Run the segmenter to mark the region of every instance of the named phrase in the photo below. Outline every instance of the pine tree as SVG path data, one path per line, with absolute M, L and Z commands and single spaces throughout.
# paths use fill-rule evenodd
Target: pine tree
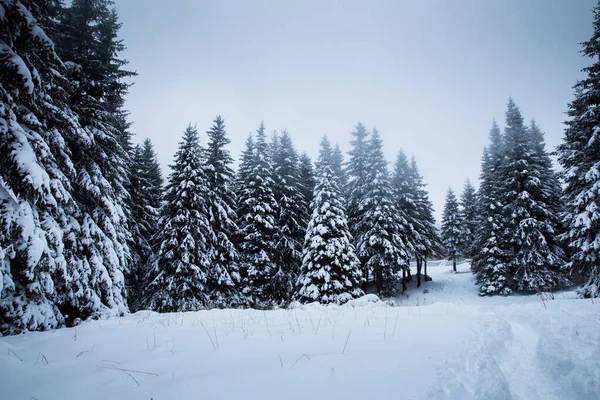
M 510 258 L 509 269 L 517 289 L 531 291 L 555 289 L 564 283 L 560 269 L 564 262 L 564 255 L 556 237 L 558 225 L 556 214 L 559 210 L 551 207 L 557 203 L 553 197 L 557 194 L 549 192 L 553 187 L 544 183 L 553 175 L 546 162 L 546 157 L 538 154 L 534 148 L 531 132 L 526 129 L 520 111 L 510 98 L 506 115 L 506 126 L 504 136 L 506 143 L 506 160 L 501 169 L 503 182 L 502 191 L 503 196 L 502 200 L 507 242 L 503 247 L 510 250 Z
M 231 141 L 226 135 L 225 124 L 221 117 L 217 115 L 211 128 L 207 133 L 209 139 L 207 147 L 204 153 L 204 168 L 206 173 L 208 192 L 208 219 L 216 241 L 210 245 L 210 267 L 207 274 L 207 286 L 210 297 L 211 305 L 216 307 L 235 306 L 243 303 L 240 291 L 241 276 L 239 269 L 240 258 L 235 245 L 235 236 L 238 230 L 236 208 L 236 198 L 234 190 L 235 178 L 232 167 L 233 161 L 229 151 L 225 148 Z
M 454 192 L 451 188 L 449 188 L 446 196 L 442 219 L 442 223 L 441 236 L 445 250 L 446 255 L 453 264 L 453 271 L 457 272 L 456 264 L 461 255 L 461 242 L 462 224 L 458 201 Z
M 342 193 L 345 191 L 348 184 L 348 178 L 346 172 L 344 168 L 344 159 L 343 154 L 338 144 L 336 144 L 331 154 L 331 160 L 332 162 L 331 167 L 334 174 L 339 180 L 340 189 Z
M 139 301 L 146 284 L 145 279 L 149 272 L 149 264 L 154 255 L 152 238 L 155 234 L 159 219 L 159 211 L 161 204 L 163 181 L 160 167 L 150 139 L 145 139 L 142 145 L 136 145 L 132 151 L 132 162 L 129 191 L 131 195 L 129 203 L 131 212 L 130 217 L 131 238 L 130 245 L 132 256 L 132 265 L 126 278 L 128 294 L 128 298 L 130 309 L 135 310 L 139 308 Z
M 321 168 L 321 173 L 311 205 L 313 211 L 309 224 L 303 248 L 303 260 L 294 298 L 301 302 L 344 303 L 365 293 L 360 289 L 361 276 L 359 262 L 355 254 L 348 228 L 337 180 L 329 164 Z
M 246 139 L 245 148 L 242 153 L 236 176 L 236 191 L 240 192 L 242 187 L 247 180 L 251 170 L 254 157 L 255 146 L 254 145 L 254 139 L 252 134 L 249 134 Z
M 378 293 L 388 295 L 394 294 L 398 272 L 409 267 L 411 252 L 404 240 L 406 236 L 405 228 L 407 223 L 402 219 L 394 200 L 394 194 L 390 183 L 387 164 L 383 154 L 383 145 L 378 131 L 374 129 L 369 142 L 366 184 L 364 200 L 358 206 L 358 211 L 361 216 L 359 230 L 359 236 L 355 238 L 357 255 L 367 269 L 373 271 Z
M 400 150 L 397 156 L 391 181 L 392 186 L 394 189 L 396 200 L 396 208 L 405 222 L 404 231 L 404 238 L 411 251 L 411 257 L 416 256 L 418 250 L 423 251 L 421 234 L 423 231 L 419 218 L 419 212 L 417 203 L 418 189 L 409 161 L 404 152 Z
M 299 161 L 300 177 L 300 189 L 302 193 L 304 202 L 305 217 L 304 220 L 307 221 L 310 219 L 310 203 L 314 195 L 314 189 L 316 185 L 315 178 L 315 172 L 312 161 L 306 152 L 301 154 Z
M 123 68 L 128 62 L 118 58 L 117 54 L 125 48 L 122 41 L 117 38 L 120 23 L 110 0 L 75 0 L 61 13 L 56 47 L 68 71 L 69 78 L 74 84 L 68 100 L 70 107 L 77 115 L 82 127 L 77 135 L 70 135 L 65 138 L 77 176 L 72 182 L 74 197 L 78 205 L 77 219 L 80 226 L 76 253 L 81 259 L 74 272 L 83 287 L 75 291 L 79 297 L 78 317 L 114 315 L 127 311 L 125 282 L 123 276 L 129 269 L 131 256 L 129 246 L 131 239 L 128 217 L 128 194 L 127 188 L 131 163 L 128 151 L 131 147 L 126 113 L 123 109 L 124 97 L 130 85 L 124 80 L 136 74 Z
M 352 148 L 349 154 L 349 158 L 346 171 L 348 175 L 347 198 L 347 205 L 346 209 L 347 213 L 349 227 L 352 235 L 355 239 L 360 236 L 361 218 L 360 204 L 365 200 L 366 192 L 368 164 L 369 160 L 369 145 L 368 138 L 369 134 L 363 124 L 359 122 L 352 133 L 354 138 L 350 143 Z M 370 283 L 370 270 L 365 266 L 363 266 L 363 276 L 367 285 Z
M 273 155 L 274 185 L 275 198 L 279 206 L 276 221 L 278 231 L 273 260 L 279 268 L 277 275 L 277 289 L 275 295 L 278 301 L 288 301 L 297 278 L 301 262 L 302 246 L 308 222 L 305 206 L 305 200 L 302 190 L 299 160 L 288 131 L 283 131 L 278 139 L 278 146 Z
M 499 294 L 509 295 L 513 290 L 509 287 L 509 254 L 504 245 L 504 237 L 505 233 L 503 215 L 501 167 L 504 161 L 504 140 L 496 122 L 494 120 L 489 135 L 491 144 L 484 151 L 480 180 L 480 189 L 478 195 L 478 207 L 480 214 L 480 222 L 476 237 L 476 248 L 481 249 L 474 256 L 472 262 L 472 269 L 476 274 L 476 281 L 480 286 L 480 295 Z
M 427 274 L 427 258 L 442 253 L 442 244 L 438 232 L 434 215 L 433 205 L 429 198 L 429 194 L 426 189 L 426 185 L 423 181 L 423 177 L 421 176 L 414 155 L 411 160 L 409 179 L 410 184 L 415 195 L 414 200 L 416 212 L 414 220 L 416 220 L 415 227 L 418 235 L 418 239 L 416 248 L 417 272 L 418 286 L 420 286 L 420 270 L 424 265 L 425 280 L 432 280 Z
M 159 248 L 148 288 L 148 297 L 144 300 L 147 308 L 160 312 L 193 311 L 206 308 L 210 303 L 208 284 L 208 275 L 212 259 L 210 246 L 217 240 L 207 217 L 209 213 L 209 193 L 206 173 L 203 166 L 203 156 L 197 129 L 189 125 L 185 131 L 172 165 L 164 198 L 164 205 L 161 209 L 160 229 L 156 238 Z
M 278 206 L 273 192 L 274 184 L 272 177 L 272 169 L 266 137 L 264 124 L 262 122 L 256 134 L 256 141 L 253 145 L 254 152 L 247 148 L 245 154 L 248 159 L 249 163 L 244 169 L 238 195 L 238 212 L 240 235 L 239 251 L 244 265 L 245 275 L 243 285 L 243 290 L 252 304 L 261 306 L 273 304 L 275 297 L 273 292 L 276 288 L 277 281 L 275 277 L 279 270 L 278 266 L 274 262 L 274 252 L 277 234 L 276 219 L 278 212 Z
M 48 10 L 39 2 L 25 1 L 3 1 L 0 5 L 0 41 L 3 54 L 0 58 L 0 172 L 0 286 L 0 332 L 4 334 L 25 330 L 43 330 L 57 328 L 65 323 L 66 313 L 79 307 L 74 294 L 78 290 L 70 266 L 76 263 L 73 253 L 77 247 L 74 236 L 79 230 L 74 217 L 77 206 L 73 199 L 71 182 L 75 174 L 69 150 L 65 144 L 65 135 L 77 135 L 81 128 L 74 113 L 69 108 L 67 103 L 70 86 L 62 63 L 54 49 L 54 45 L 37 21 L 49 20 Z
M 563 223 L 567 229 L 563 236 L 570 250 L 571 261 L 567 266 L 573 274 L 581 274 L 586 281 L 578 294 L 584 297 L 600 297 L 600 172 L 600 144 L 599 131 L 600 119 L 596 110 L 600 101 L 598 94 L 600 87 L 600 62 L 598 58 L 600 51 L 600 3 L 594 9 L 593 34 L 589 41 L 583 42 L 583 54 L 593 60 L 593 64 L 583 69 L 586 77 L 575 85 L 575 97 L 568 107 L 568 119 L 562 143 L 557 147 L 558 159 L 564 170 L 563 177 L 565 185 L 566 210 Z
M 478 211 L 477 194 L 475 189 L 468 179 L 466 180 L 460 200 L 462 228 L 461 237 L 461 253 L 467 257 L 472 257 L 475 251 L 475 241 L 479 215 Z

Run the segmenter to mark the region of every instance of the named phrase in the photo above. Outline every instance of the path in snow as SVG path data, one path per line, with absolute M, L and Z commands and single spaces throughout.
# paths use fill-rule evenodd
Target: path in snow
M 78 327 L 42 333 L 36 332 L 13 337 L 0 338 L 0 399 L 170 399 L 324 399 L 329 398 L 362 399 L 380 396 L 408 399 L 438 398 L 443 399 L 542 399 L 597 398 L 600 393 L 600 306 L 588 300 L 575 300 L 569 291 L 544 305 L 537 296 L 479 297 L 466 264 L 460 265 L 457 275 L 445 263 L 432 263 L 427 269 L 434 281 L 425 283 L 420 290 L 411 285 L 409 295 L 397 299 L 395 307 L 363 300 L 342 307 L 309 305 L 300 309 L 267 311 L 243 310 L 215 310 L 191 313 L 165 314 L 142 312 L 119 319 L 87 322 Z

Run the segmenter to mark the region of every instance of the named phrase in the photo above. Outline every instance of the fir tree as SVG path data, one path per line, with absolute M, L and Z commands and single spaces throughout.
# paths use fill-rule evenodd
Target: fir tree
M 132 265 L 126 278 L 127 284 L 129 306 L 133 311 L 139 307 L 138 303 L 145 287 L 145 278 L 148 274 L 149 262 L 154 257 L 152 237 L 156 233 L 159 217 L 159 211 L 161 204 L 163 180 L 159 164 L 150 139 L 145 139 L 142 145 L 135 146 L 132 152 L 132 166 L 130 174 L 130 216 L 131 238 L 130 247 L 132 255 Z
M 209 214 L 207 177 L 203 165 L 202 149 L 199 142 L 198 132 L 195 127 L 188 126 L 180 143 L 168 181 L 164 199 L 165 203 L 161 210 L 160 230 L 156 238 L 159 247 L 151 278 L 145 303 L 149 309 L 161 312 L 193 311 L 206 308 L 210 303 L 208 284 L 208 275 L 212 259 L 210 246 L 217 240 L 207 217 Z
M 250 173 L 252 167 L 252 163 L 254 159 L 254 150 L 255 150 L 253 134 L 249 134 L 246 139 L 245 148 L 242 153 L 236 176 L 236 191 L 240 192 L 242 187 L 247 180 Z
M 534 148 L 531 132 L 526 129 L 520 111 L 510 98 L 506 115 L 506 126 L 504 136 L 506 143 L 506 160 L 501 169 L 503 183 L 502 190 L 502 199 L 507 243 L 502 246 L 510 251 L 509 269 L 517 289 L 531 291 L 555 289 L 564 283 L 560 269 L 564 262 L 564 255 L 556 237 L 558 225 L 556 214 L 559 210 L 553 207 L 557 202 L 552 198 L 557 194 L 549 192 L 553 187 L 545 183 L 553 175 L 546 161 L 546 157 Z
M 429 194 L 426 189 L 426 185 L 423 181 L 423 177 L 421 176 L 414 155 L 411 160 L 409 181 L 415 194 L 414 200 L 416 212 L 414 220 L 416 220 L 415 227 L 418 239 L 416 248 L 417 272 L 418 286 L 420 283 L 420 269 L 424 266 L 425 280 L 432 280 L 427 275 L 427 258 L 437 254 L 441 255 L 442 251 L 442 246 L 435 220 L 433 205 L 429 198 Z
M 308 221 L 311 215 L 310 210 L 310 203 L 314 195 L 314 189 L 316 185 L 315 178 L 315 173 L 312 161 L 306 152 L 301 154 L 299 161 L 300 177 L 300 190 L 301 190 L 304 202 L 305 217 L 305 221 Z
M 411 253 L 403 239 L 406 235 L 405 229 L 407 224 L 405 220 L 402 220 L 395 203 L 393 192 L 389 179 L 387 163 L 384 157 L 382 141 L 376 129 L 374 129 L 369 142 L 366 184 L 364 188 L 365 192 L 364 200 L 358 206 L 358 212 L 361 216 L 359 230 L 359 236 L 355 238 L 357 255 L 367 269 L 373 271 L 378 293 L 388 295 L 394 294 L 398 272 L 408 268 Z
M 272 294 L 280 301 L 289 299 L 294 284 L 297 278 L 300 266 L 303 242 L 308 221 L 305 206 L 305 199 L 302 191 L 299 159 L 288 132 L 284 131 L 278 138 L 278 146 L 273 155 L 273 165 L 275 181 L 275 198 L 279 206 L 276 221 L 278 231 L 273 260 L 279 268 L 277 276 L 278 281 L 276 292 Z
M 332 162 L 331 167 L 334 174 L 338 179 L 340 187 L 342 194 L 346 189 L 348 182 L 348 178 L 346 172 L 344 168 L 344 159 L 343 154 L 338 144 L 336 144 L 331 154 L 331 160 Z
M 580 296 L 589 298 L 600 297 L 600 172 L 600 161 L 599 116 L 596 110 L 600 101 L 598 94 L 600 87 L 600 62 L 598 58 L 600 51 L 600 3 L 594 9 L 593 34 L 589 40 L 583 43 L 583 54 L 593 60 L 593 64 L 583 69 L 586 77 L 575 85 L 575 99 L 569 104 L 567 113 L 569 117 L 562 142 L 557 149 L 558 159 L 564 170 L 563 177 L 565 183 L 566 211 L 564 217 L 564 224 L 567 230 L 562 237 L 570 248 L 571 261 L 567 266 L 572 274 L 581 274 L 586 281 L 579 292 Z
M 65 138 L 77 176 L 72 182 L 74 198 L 78 205 L 77 217 L 80 228 L 78 235 L 77 255 L 80 259 L 74 272 L 83 287 L 75 291 L 78 297 L 78 316 L 84 318 L 89 316 L 114 315 L 127 311 L 125 282 L 123 275 L 129 270 L 131 255 L 128 244 L 131 240 L 128 217 L 128 184 L 130 165 L 129 150 L 131 145 L 126 113 L 122 108 L 125 95 L 130 85 L 124 80 L 136 74 L 123 68 L 128 62 L 118 58 L 118 53 L 126 47 L 117 37 L 120 26 L 111 0 L 74 0 L 60 15 L 59 33 L 56 38 L 58 52 L 67 68 L 70 80 L 74 83 L 68 97 L 69 106 L 77 115 L 82 127 L 77 135 L 70 135 Z
M 508 281 L 510 273 L 508 268 L 509 254 L 504 245 L 504 234 L 503 204 L 500 199 L 502 188 L 501 170 L 504 160 L 504 141 L 497 124 L 494 120 L 489 135 L 491 144 L 484 151 L 480 180 L 480 189 L 478 195 L 478 207 L 480 214 L 480 222 L 476 237 L 476 247 L 480 250 L 474 256 L 472 262 L 472 269 L 476 274 L 476 281 L 480 286 L 480 295 L 499 294 L 507 295 L 512 292 Z
M 600 172 L 600 139 L 598 129 L 600 118 L 594 111 L 600 103 L 597 94 L 600 89 L 600 62 L 596 61 L 590 66 L 583 70 L 588 76 L 575 85 L 575 98 L 569 105 L 568 113 L 569 119 L 566 123 L 566 127 L 562 142 L 557 148 L 558 160 L 564 170 L 562 177 L 565 183 L 564 194 L 566 206 L 563 221 L 566 231 L 562 237 L 568 246 L 570 254 L 570 261 L 567 266 L 573 276 L 579 274 L 584 278 L 585 282 L 579 292 L 580 296 L 588 298 L 600 297 Z M 594 9 L 594 33 L 591 39 L 583 44 L 583 53 L 590 58 L 600 55 L 600 5 Z
M 266 137 L 264 124 L 261 123 L 256 136 L 256 141 L 253 145 L 254 152 L 247 148 L 245 154 L 249 162 L 243 172 L 241 185 L 239 189 L 238 214 L 240 234 L 239 250 L 244 264 L 245 276 L 243 289 L 250 302 L 255 305 L 267 305 L 272 304 L 275 297 L 273 293 L 277 286 L 277 275 L 279 268 L 274 262 L 274 253 L 277 233 L 276 220 L 278 213 L 278 207 L 274 194 L 274 183 L 272 178 L 272 169 Z
M 461 255 L 461 244 L 462 222 L 460 217 L 460 213 L 458 201 L 452 189 L 449 188 L 446 196 L 442 219 L 442 223 L 441 236 L 445 250 L 446 255 L 453 264 L 453 271 L 457 272 L 456 264 Z
M 232 167 L 233 161 L 229 151 L 225 148 L 230 142 L 226 135 L 225 124 L 221 117 L 217 116 L 211 128 L 207 133 L 209 141 L 204 154 L 204 168 L 206 172 L 208 191 L 208 217 L 215 241 L 210 247 L 210 266 L 207 276 L 207 286 L 212 306 L 221 307 L 238 305 L 242 303 L 240 288 L 241 278 L 239 268 L 240 259 L 234 241 L 238 230 L 236 208 L 236 198 L 234 190 L 235 178 Z
M 462 226 L 461 239 L 461 253 L 467 257 L 472 257 L 475 251 L 475 241 L 479 215 L 478 210 L 477 195 L 476 190 L 468 179 L 466 180 L 460 200 Z
M 303 260 L 294 298 L 301 302 L 344 303 L 365 293 L 360 289 L 361 276 L 359 262 L 354 251 L 336 178 L 329 165 L 325 165 L 322 169 L 311 206 L 313 211 L 308 227 L 303 249 Z
M 356 238 L 360 236 L 361 218 L 360 204 L 365 200 L 367 181 L 367 175 L 369 159 L 369 145 L 368 138 L 369 134 L 363 124 L 359 122 L 352 133 L 354 138 L 350 143 L 352 148 L 349 154 L 349 159 L 347 164 L 348 184 L 346 196 L 347 196 L 347 211 L 348 223 L 353 237 Z M 370 270 L 365 266 L 363 266 L 363 276 L 367 285 L 370 283 Z
M 0 4 L 0 46 L 3 52 L 0 61 L 0 187 L 0 333 L 14 333 L 25 329 L 32 330 L 54 329 L 65 323 L 65 314 L 80 307 L 74 295 L 78 288 L 70 266 L 76 263 L 73 253 L 77 247 L 74 236 L 79 230 L 74 217 L 77 204 L 73 201 L 71 182 L 75 174 L 69 150 L 65 144 L 65 134 L 77 135 L 81 128 L 77 122 L 77 117 L 67 106 L 69 85 L 62 62 L 54 51 L 54 45 L 37 21 L 51 18 L 38 1 L 5 1 Z

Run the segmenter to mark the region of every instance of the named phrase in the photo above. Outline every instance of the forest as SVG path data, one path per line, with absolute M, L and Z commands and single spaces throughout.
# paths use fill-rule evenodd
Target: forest
M 407 282 L 428 282 L 427 260 L 445 258 L 455 265 L 469 259 L 481 296 L 552 292 L 577 285 L 580 298 L 600 297 L 600 132 L 596 109 L 600 103 L 600 15 L 596 10 L 593 37 L 583 44 L 583 54 L 593 60 L 584 79 L 576 83 L 574 100 L 566 107 L 567 119 L 562 143 L 555 149 L 546 149 L 543 130 L 534 119 L 526 121 L 512 97 L 508 99 L 502 126 L 493 121 L 487 147 L 483 149 L 478 189 L 467 179 L 460 195 L 449 188 L 441 220 L 436 222 L 425 179 L 419 171 L 417 160 L 399 148 L 396 159 L 388 166 L 380 133 L 358 121 L 348 137 L 351 149 L 347 155 L 326 137 L 313 145 L 320 150 L 316 160 L 296 150 L 292 133 L 282 130 L 269 131 L 258 115 L 256 131 L 248 137 L 240 159 L 231 154 L 225 118 L 216 116 L 211 127 L 187 126 L 181 137 L 169 171 L 162 171 L 151 141 L 134 139 L 125 99 L 137 73 L 128 70 L 117 11 L 110 0 L 73 0 L 69 5 L 55 0 L 0 0 L 0 309 L 0 333 L 7 334 L 77 325 L 85 320 L 120 316 L 140 310 L 171 312 L 232 308 L 279 309 L 298 303 L 342 304 L 370 293 L 388 299 L 408 291 Z M 554 155 L 560 168 L 553 166 Z

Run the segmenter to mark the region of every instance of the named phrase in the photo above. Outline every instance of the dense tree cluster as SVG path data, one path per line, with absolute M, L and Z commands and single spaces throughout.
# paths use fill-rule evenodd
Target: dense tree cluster
M 481 185 L 478 198 L 480 223 L 475 240 L 477 251 L 473 258 L 472 269 L 476 274 L 481 294 L 508 294 L 514 290 L 529 291 L 553 290 L 568 283 L 564 269 L 565 263 L 565 252 L 558 238 L 561 226 L 557 217 L 561 211 L 560 192 L 557 186 L 557 180 L 544 145 L 543 135 L 535 123 L 526 126 L 519 110 L 513 100 L 509 99 L 506 114 L 506 125 L 503 134 L 494 121 L 490 133 L 490 145 L 484 152 L 482 164 Z

